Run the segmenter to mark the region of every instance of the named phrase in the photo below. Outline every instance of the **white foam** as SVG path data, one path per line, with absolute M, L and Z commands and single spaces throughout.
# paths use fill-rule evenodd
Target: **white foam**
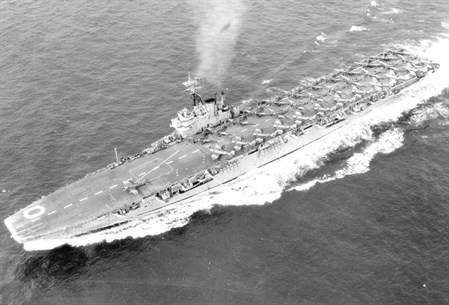
M 376 16 L 371 16 L 371 19 L 376 22 L 385 23 L 393 23 L 395 22 L 391 19 L 380 18 Z
M 370 2 L 370 5 L 374 7 L 377 7 L 378 6 L 377 2 L 373 0 L 373 1 Z
M 356 153 L 346 161 L 345 167 L 335 172 L 334 175 L 326 175 L 303 184 L 291 188 L 290 190 L 303 191 L 308 190 L 318 183 L 323 183 L 343 178 L 349 175 L 361 174 L 369 171 L 371 162 L 377 154 L 387 154 L 392 152 L 403 145 L 404 136 L 403 132 L 397 128 L 384 133 L 375 141 L 371 143 L 360 153 Z
M 424 121 L 426 121 L 438 118 L 440 116 L 445 118 L 449 118 L 449 109 L 444 105 L 440 102 L 430 106 L 422 108 L 414 112 L 412 116 L 411 116 L 409 120 L 412 125 L 417 126 L 421 125 Z
M 417 112 L 412 115 L 409 120 L 412 125 L 417 126 L 423 124 L 421 123 L 430 119 L 433 119 L 437 117 L 437 115 L 433 109 L 429 108 L 424 108 Z
M 265 79 L 267 80 L 262 80 L 261 84 L 264 85 L 264 84 L 268 84 L 268 83 L 272 82 L 272 79 Z
M 441 22 L 441 26 L 447 29 L 449 29 L 449 22 Z
M 354 32 L 367 31 L 368 29 L 362 26 L 358 26 L 354 25 L 349 29 L 350 32 Z
M 449 117 L 449 109 L 445 107 L 442 103 L 438 103 L 434 105 L 434 108 L 439 115 L 446 118 Z
M 323 43 L 324 42 L 328 39 L 328 37 L 325 33 L 321 32 L 321 34 L 317 36 L 316 37 L 316 41 Z
M 89 235 L 68 240 L 47 240 L 24 244 L 25 250 L 35 250 L 50 249 L 62 244 L 66 243 L 76 246 L 86 245 L 103 241 L 109 242 L 131 236 L 135 238 L 152 235 L 157 235 L 186 224 L 193 213 L 202 210 L 208 210 L 215 205 L 260 205 L 272 202 L 280 197 L 283 190 L 294 181 L 312 169 L 322 166 L 329 153 L 344 147 L 352 147 L 362 141 L 373 141 L 363 152 L 348 159 L 347 166 L 333 175 L 316 180 L 295 188 L 295 190 L 303 190 L 311 187 L 317 183 L 321 183 L 353 174 L 366 172 L 373 157 L 379 153 L 388 153 L 400 147 L 403 136 L 401 130 L 395 129 L 385 133 L 374 142 L 370 126 L 387 121 L 395 121 L 406 111 L 413 109 L 425 100 L 440 93 L 447 85 L 449 77 L 449 41 L 448 36 L 443 35 L 435 41 L 423 41 L 418 45 L 400 45 L 421 56 L 428 58 L 441 64 L 440 69 L 435 73 L 426 77 L 421 81 L 407 89 L 395 98 L 395 102 L 381 107 L 373 108 L 369 114 L 321 140 L 305 147 L 299 151 L 259 169 L 254 169 L 232 183 L 218 188 L 211 193 L 201 195 L 192 200 L 183 203 L 157 212 L 144 219 L 136 220 L 125 225 Z
M 399 15 L 397 14 L 402 14 L 403 11 L 399 9 L 395 8 L 391 8 L 390 10 L 381 12 L 381 15 L 390 15 L 394 14 Z

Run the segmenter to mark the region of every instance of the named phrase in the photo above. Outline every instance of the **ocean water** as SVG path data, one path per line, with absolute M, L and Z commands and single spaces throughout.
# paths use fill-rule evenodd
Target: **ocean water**
M 136 153 L 170 131 L 169 120 L 190 101 L 181 84 L 189 71 L 205 76 L 204 96 L 225 89 L 228 101 L 237 102 L 295 86 L 301 78 L 320 76 L 390 46 L 399 46 L 440 63 L 440 70 L 400 95 L 391 108 L 375 112 L 352 129 L 343 131 L 324 142 L 248 174 L 231 184 L 164 212 L 164 217 L 151 217 L 122 228 L 76 240 L 53 250 L 51 244 L 28 245 L 26 251 L 12 239 L 5 226 L 0 226 L 0 304 L 449 304 L 449 4 L 442 0 L 430 2 L 402 1 L 229 1 L 6 1 L 0 0 L 0 212 L 3 218 L 41 197 L 113 161 L 115 146 L 121 155 Z

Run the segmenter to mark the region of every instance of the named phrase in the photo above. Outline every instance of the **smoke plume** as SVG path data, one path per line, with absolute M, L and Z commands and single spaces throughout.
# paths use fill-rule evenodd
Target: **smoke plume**
M 246 10 L 246 6 L 242 0 L 197 0 L 193 2 L 194 4 L 197 28 L 196 44 L 197 52 L 199 56 L 200 62 L 197 68 L 196 75 L 214 85 L 220 87 L 228 67 L 234 56 L 234 50 L 236 42 L 242 26 L 242 19 Z

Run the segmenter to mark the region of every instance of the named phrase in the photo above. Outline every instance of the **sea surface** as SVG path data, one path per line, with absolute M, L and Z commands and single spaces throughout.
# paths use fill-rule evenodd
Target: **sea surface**
M 230 185 L 165 212 L 164 217 L 154 217 L 126 227 L 80 239 L 52 250 L 49 244 L 31 245 L 26 250 L 14 241 L 4 225 L 0 226 L 0 304 L 320 304 L 449 304 L 449 4 L 448 0 L 421 1 L 334 1 L 290 0 L 276 1 L 132 0 L 22 1 L 0 0 L 0 214 L 2 219 L 35 200 L 114 161 L 114 147 L 123 156 L 136 153 L 171 131 L 168 121 L 191 102 L 182 85 L 188 72 L 204 77 L 203 97 L 224 89 L 229 102 L 236 103 L 250 98 L 263 97 L 296 86 L 301 78 L 318 77 L 391 46 L 398 46 L 442 64 L 437 72 L 398 96 L 394 108 L 375 113 L 355 128 L 338 133 L 333 140 L 251 172 Z

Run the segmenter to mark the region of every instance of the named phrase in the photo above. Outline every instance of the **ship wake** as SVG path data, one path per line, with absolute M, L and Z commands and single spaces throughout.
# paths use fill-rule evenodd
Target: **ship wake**
M 193 199 L 156 212 L 143 219 L 128 222 L 125 225 L 70 239 L 37 241 L 23 244 L 26 250 L 39 250 L 50 249 L 66 243 L 75 246 L 83 246 L 104 241 L 109 242 L 130 237 L 137 238 L 162 234 L 174 228 L 181 227 L 188 223 L 192 214 L 202 210 L 209 210 L 216 205 L 260 205 L 271 203 L 281 197 L 282 192 L 287 191 L 293 192 L 310 190 L 317 183 L 325 183 L 351 175 L 369 172 L 372 160 L 378 155 L 392 153 L 403 145 L 405 132 L 401 125 L 396 122 L 407 112 L 417 109 L 408 119 L 411 125 L 419 125 L 422 121 L 431 117 L 433 111 L 443 115 L 449 113 L 448 109 L 438 103 L 429 111 L 428 107 L 418 107 L 431 97 L 437 95 L 448 86 L 449 72 L 449 60 L 445 58 L 449 51 L 449 36 L 444 36 L 434 41 L 423 41 L 418 45 L 401 46 L 420 56 L 428 58 L 441 64 L 440 69 L 404 91 L 396 97 L 394 102 L 375 108 L 367 115 L 321 140 L 308 145 L 300 150 L 265 166 L 251 171 L 232 182 L 221 186 L 208 193 L 201 194 Z M 336 152 L 356 147 L 358 145 L 362 148 L 347 159 L 341 168 L 330 174 L 325 174 L 304 182 L 304 176 L 311 171 L 321 168 L 328 162 Z M 373 131 L 373 126 L 388 126 L 379 134 Z
M 370 169 L 370 165 L 375 156 L 379 154 L 388 154 L 398 149 L 403 145 L 404 137 L 404 132 L 399 128 L 394 128 L 381 134 L 379 138 L 370 142 L 369 143 L 362 152 L 357 152 L 347 160 L 345 165 L 343 168 L 336 171 L 332 174 L 326 174 L 320 177 L 299 185 L 290 188 L 289 191 L 295 190 L 298 191 L 304 191 L 308 190 L 319 183 L 324 183 L 343 178 L 350 175 L 361 174 L 368 172 Z

